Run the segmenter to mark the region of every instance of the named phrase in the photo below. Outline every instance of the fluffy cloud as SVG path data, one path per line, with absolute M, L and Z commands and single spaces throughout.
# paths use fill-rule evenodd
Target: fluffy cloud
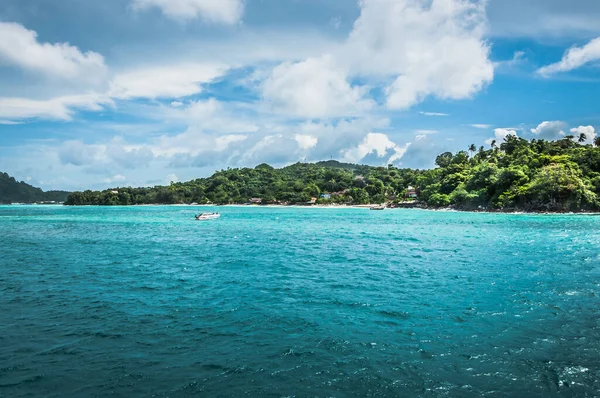
M 330 157 L 339 158 L 344 157 L 344 153 L 350 148 L 358 147 L 364 140 L 367 132 L 380 129 L 385 129 L 389 127 L 390 121 L 384 118 L 380 119 L 379 118 L 368 118 L 343 119 L 336 122 L 325 121 L 317 123 L 315 122 L 309 122 L 301 123 L 298 127 L 293 129 L 299 134 L 312 136 L 318 140 L 317 145 L 309 151 L 308 158 L 314 160 L 318 160 L 329 159 Z M 285 128 L 283 131 L 289 130 L 289 128 Z
M 469 124 L 468 126 L 479 129 L 489 129 L 493 127 L 492 125 L 488 124 Z
M 38 43 L 37 33 L 17 23 L 0 22 L 0 64 L 4 63 L 47 76 L 72 81 L 98 82 L 105 78 L 107 71 L 103 56 L 95 52 L 81 52 L 78 48 L 67 43 Z
M 94 111 L 100 111 L 106 106 L 114 106 L 113 100 L 105 96 L 94 94 L 67 96 L 55 98 L 48 100 L 35 100 L 23 98 L 4 98 L 0 97 L 0 118 L 22 119 L 33 118 L 39 118 L 61 120 L 71 120 L 75 110 L 80 109 Z
M 310 135 L 296 134 L 295 137 L 294 137 L 301 149 L 311 149 L 315 147 L 318 143 L 318 138 L 314 137 Z
M 416 168 L 429 168 L 434 167 L 434 163 L 436 156 L 448 150 L 448 149 L 444 144 L 444 142 L 427 135 L 417 135 L 407 147 L 404 154 L 396 163 L 399 167 Z
M 79 140 L 65 141 L 59 149 L 58 153 L 61 163 L 67 165 L 82 166 L 91 164 L 102 156 L 104 150 L 102 145 L 87 145 Z
M 567 127 L 566 123 L 561 121 L 544 121 L 535 128 L 530 130 L 539 139 L 552 140 L 562 139 L 565 135 L 564 131 Z
M 309 58 L 303 62 L 293 63 L 284 63 L 274 68 L 269 77 L 263 82 L 262 89 L 263 96 L 273 109 L 277 111 L 299 117 L 312 118 L 357 115 L 374 105 L 373 101 L 364 99 L 365 89 L 361 87 L 352 86 L 348 83 L 346 71 L 337 65 L 331 56 L 326 55 L 318 58 Z
M 186 21 L 200 18 L 206 21 L 215 23 L 232 24 L 239 22 L 243 14 L 244 5 L 242 0 L 133 0 L 132 6 L 136 10 L 143 10 L 151 8 L 159 8 L 167 17 L 177 20 Z
M 108 184 L 111 184 L 115 182 L 121 182 L 126 181 L 126 177 L 122 175 L 118 174 L 111 177 L 108 177 L 104 179 L 104 182 Z
M 566 51 L 561 61 L 541 68 L 537 70 L 537 73 L 542 76 L 547 77 L 557 73 L 570 71 L 581 67 L 591 62 L 600 60 L 600 37 L 593 40 L 581 47 L 573 47 Z
M 226 68 L 217 65 L 203 64 L 184 64 L 135 70 L 117 75 L 111 82 L 109 96 L 121 99 L 144 98 L 178 98 L 200 93 L 202 83 L 208 83 L 221 76 L 225 73 Z M 181 106 L 181 102 L 172 102 L 173 107 Z
M 342 56 L 349 64 L 353 73 L 370 75 L 377 74 L 396 79 L 387 89 L 387 107 L 394 109 L 406 109 L 430 96 L 446 99 L 460 99 L 469 98 L 493 80 L 494 72 L 492 63 L 489 59 L 490 49 L 484 38 L 486 26 L 485 3 L 460 0 L 396 0 L 361 0 L 361 16 L 355 23 Z
M 86 144 L 80 140 L 73 140 L 64 142 L 58 149 L 58 155 L 61 163 L 65 165 L 84 166 L 92 166 L 99 167 L 101 171 L 106 168 L 133 169 L 147 165 L 156 157 L 149 147 L 142 145 L 133 145 L 129 144 L 119 137 L 115 137 L 106 144 Z
M 343 152 L 343 159 L 348 162 L 356 163 L 364 159 L 367 155 L 374 154 L 383 161 L 381 163 L 392 163 L 399 159 L 403 156 L 410 144 L 408 144 L 402 147 L 391 141 L 386 134 L 378 133 L 368 133 L 364 139 L 357 147 L 349 149 Z
M 376 83 L 384 86 L 387 107 L 391 109 L 406 109 L 422 101 L 429 96 L 445 99 L 461 99 L 470 98 L 493 80 L 494 72 L 493 64 L 489 59 L 490 49 L 484 38 L 486 20 L 485 15 L 485 2 L 479 3 L 463 0 L 361 0 L 361 14 L 345 42 L 321 57 L 312 57 L 297 63 L 284 63 L 275 68 L 262 85 L 262 95 L 274 108 L 295 116 L 311 118 L 357 115 L 373 107 L 375 103 L 365 98 L 369 88 L 352 85 L 356 78 L 367 76 Z M 421 112 L 429 116 L 447 116 L 441 113 Z
M 484 142 L 489 145 L 491 145 L 495 140 L 496 145 L 500 145 L 505 141 L 506 137 L 511 136 L 518 136 L 518 135 L 515 129 L 500 128 L 496 128 L 494 131 L 494 137 L 489 139 Z
M 450 115 L 445 113 L 431 112 L 424 112 L 423 111 L 419 112 L 421 115 L 428 116 L 443 117 L 448 116 Z
M 597 134 L 594 127 L 592 126 L 580 126 L 576 128 L 572 128 L 570 131 L 573 136 L 575 141 L 578 141 L 582 133 L 583 134 L 584 134 L 586 139 L 585 139 L 583 143 L 586 144 L 593 144 Z

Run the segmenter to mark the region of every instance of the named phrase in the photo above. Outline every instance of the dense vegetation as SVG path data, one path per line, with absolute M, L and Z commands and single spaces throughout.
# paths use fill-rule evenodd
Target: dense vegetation
M 434 208 L 449 207 L 466 210 L 479 209 L 494 210 L 556 211 L 600 210 L 600 148 L 596 145 L 583 145 L 587 137 L 569 137 L 556 141 L 534 140 L 530 141 L 509 135 L 499 146 L 493 141 L 490 149 L 472 147 L 454 154 L 449 152 L 439 155 L 436 160 L 437 168 L 429 170 L 399 169 L 390 165 L 386 167 L 374 167 L 339 163 L 334 161 L 311 164 L 298 163 L 278 170 L 264 163 L 255 168 L 231 169 L 220 171 L 209 177 L 188 182 L 150 188 L 121 188 L 99 192 L 90 191 L 73 193 L 66 204 L 77 205 L 86 204 L 107 205 L 197 203 L 247 203 L 252 198 L 261 198 L 263 203 L 306 203 L 324 193 L 333 193 L 329 199 L 321 198 L 318 203 L 346 203 L 359 204 L 403 201 L 408 185 L 416 187 L 421 205 Z
M 0 203 L 23 203 L 56 202 L 65 202 L 70 192 L 58 191 L 51 191 L 45 192 L 24 182 L 19 182 L 17 181 L 6 173 L 0 173 Z
M 73 205 L 89 204 L 104 205 L 118 205 L 162 203 L 166 204 L 187 203 L 213 203 L 217 204 L 246 203 L 252 198 L 260 198 L 263 204 L 275 203 L 304 204 L 316 198 L 322 203 L 354 203 L 359 204 L 382 203 L 400 193 L 409 185 L 415 183 L 419 172 L 407 169 L 401 170 L 391 167 L 376 167 L 355 165 L 330 161 L 313 164 L 307 163 L 298 163 L 278 170 L 264 163 L 255 168 L 229 169 L 217 172 L 213 176 L 184 183 L 173 183 L 169 186 L 159 186 L 151 188 L 119 188 L 98 192 L 89 191 L 73 193 L 66 204 Z M 321 198 L 321 193 L 333 193 L 330 199 Z

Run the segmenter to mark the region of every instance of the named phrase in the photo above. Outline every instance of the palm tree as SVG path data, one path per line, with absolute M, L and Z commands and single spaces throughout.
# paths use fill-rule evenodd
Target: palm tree
M 594 139 L 594 144 L 596 147 L 600 147 L 600 135 L 598 136 Z
M 475 144 L 471 144 L 468 149 L 471 154 L 472 157 L 475 152 L 476 150 L 476 148 Z
M 585 133 L 581 133 L 579 136 L 578 141 L 580 144 L 585 142 L 587 139 L 587 137 Z
M 494 148 L 496 147 L 496 140 L 492 140 L 491 143 L 491 147 Z

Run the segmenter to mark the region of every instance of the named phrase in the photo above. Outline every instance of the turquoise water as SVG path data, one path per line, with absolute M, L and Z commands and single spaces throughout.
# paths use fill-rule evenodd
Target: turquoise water
M 510 215 L 394 210 L 379 212 L 357 209 L 219 208 L 221 219 L 196 223 L 194 213 L 216 209 L 181 207 L 66 208 L 60 207 L 0 206 L 0 397 L 150 396 L 163 397 L 286 397 L 417 396 L 504 397 L 595 396 L 600 389 L 600 217 L 580 215 Z

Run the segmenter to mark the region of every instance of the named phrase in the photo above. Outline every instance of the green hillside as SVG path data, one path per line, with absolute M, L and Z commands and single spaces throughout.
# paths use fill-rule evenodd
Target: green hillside
M 600 140 L 596 140 L 595 145 L 585 144 L 587 137 L 581 136 L 577 138 L 569 136 L 557 141 L 535 140 L 529 141 L 509 135 L 500 146 L 493 142 L 490 149 L 471 145 L 467 151 L 437 155 L 435 169 L 425 170 L 400 169 L 393 166 L 381 167 L 348 164 L 330 161 L 313 164 L 299 163 L 279 169 L 263 164 L 253 168 L 230 169 L 219 171 L 210 177 L 187 182 L 149 188 L 117 188 L 100 192 L 89 191 L 73 193 L 66 203 L 72 205 L 119 205 L 142 204 L 210 203 L 220 204 L 246 203 L 252 198 L 260 198 L 262 203 L 304 204 L 318 197 L 320 203 L 340 203 L 359 204 L 403 201 L 408 186 L 415 186 L 420 205 L 429 208 L 453 208 L 462 210 L 537 211 L 599 211 L 600 204 Z
M 65 202 L 70 192 L 58 191 L 51 191 L 45 192 L 24 182 L 19 182 L 17 181 L 6 173 L 0 173 L 0 203 L 25 203 L 48 202 Z

